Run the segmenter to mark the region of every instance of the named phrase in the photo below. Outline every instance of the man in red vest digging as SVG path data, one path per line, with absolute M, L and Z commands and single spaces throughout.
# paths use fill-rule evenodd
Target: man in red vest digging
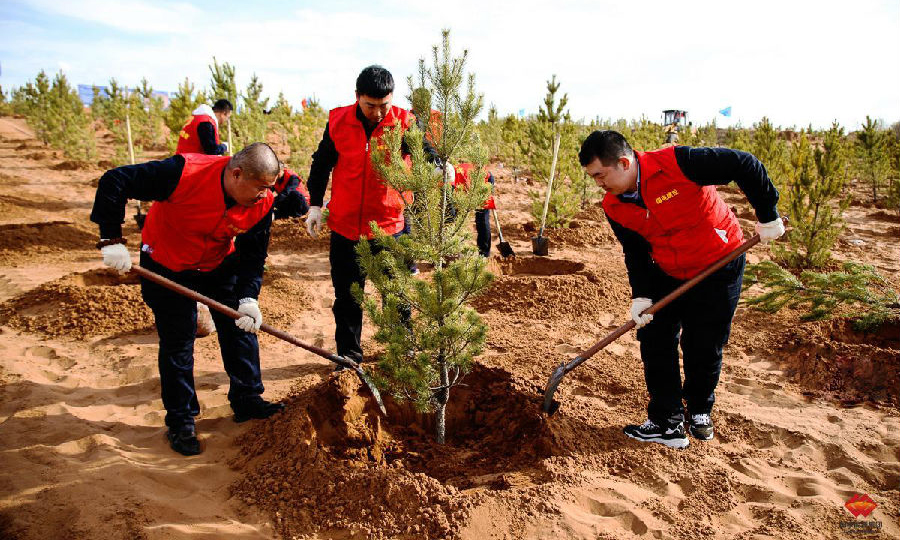
M 338 355 L 358 361 L 364 359 L 361 344 L 362 310 L 351 293 L 353 283 L 364 286 L 365 276 L 359 264 L 355 249 L 359 241 L 371 241 L 373 236 L 369 224 L 373 220 L 387 234 L 402 235 L 405 222 L 403 212 L 406 202 L 404 195 L 385 185 L 371 163 L 371 151 L 378 145 L 386 127 L 396 126 L 405 131 L 414 119 L 407 110 L 392 105 L 394 81 L 390 72 L 383 67 L 372 65 L 361 71 L 356 82 L 356 103 L 331 110 L 322 139 L 314 155 L 308 179 L 311 206 L 306 222 L 309 233 L 316 237 L 322 225 L 322 205 L 330 173 L 332 178 L 332 188 L 329 211 L 331 277 L 335 292 L 335 301 L 332 309 L 335 320 L 335 337 Z M 380 251 L 381 247 L 372 242 L 372 253 Z M 404 141 L 403 154 L 409 154 Z
M 184 126 L 179 134 L 176 150 L 176 154 L 196 153 L 211 155 L 224 155 L 228 149 L 227 143 L 221 142 L 220 138 L 219 129 L 228 122 L 232 113 L 233 107 L 228 99 L 218 99 L 211 108 L 205 104 L 198 106 L 192 113 L 192 119 Z
M 309 194 L 300 177 L 295 172 L 288 168 L 283 163 L 280 165 L 281 172 L 276 181 L 274 189 L 275 193 L 274 208 L 274 219 L 301 217 L 307 213 L 309 209 Z
M 224 366 L 230 381 L 228 396 L 237 423 L 253 418 L 267 418 L 284 407 L 264 400 L 256 332 L 263 323 L 258 300 L 270 234 L 274 196 L 271 191 L 279 171 L 279 161 L 273 150 L 264 143 L 253 143 L 233 157 L 192 154 L 178 155 L 162 160 L 108 170 L 100 179 L 90 219 L 99 225 L 101 240 L 98 244 L 106 265 L 126 273 L 131 267 L 131 257 L 121 231 L 127 199 L 154 200 L 142 231 L 141 266 L 238 310 L 243 316 L 232 323 L 226 315 L 213 311 Z M 171 448 L 183 455 L 195 455 L 201 452 L 193 421 L 200 411 L 193 379 L 193 350 L 197 321 L 196 302 L 152 282 L 141 279 L 142 297 L 153 312 L 159 338 L 159 366 L 163 405 L 167 412 L 165 419 Z
M 602 204 L 614 233 L 622 245 L 632 293 L 631 317 L 635 320 L 649 399 L 645 423 L 625 426 L 624 434 L 635 439 L 684 449 L 689 443 L 684 425 L 684 399 L 688 414 L 688 431 L 699 440 L 713 439 L 712 409 L 721 368 L 723 348 L 729 337 L 732 319 L 740 295 L 745 259 L 744 254 L 720 269 L 653 316 L 641 313 L 683 283 L 738 247 L 744 238 L 736 216 L 719 196 L 715 186 L 735 181 L 755 210 L 758 221 L 756 229 L 764 243 L 780 237 L 785 230 L 777 211 L 778 193 L 761 162 L 751 154 L 725 148 L 697 148 L 674 146 L 650 152 L 634 152 L 623 136 L 616 131 L 595 131 L 586 138 L 578 155 L 581 164 L 598 185 L 607 191 Z M 678 343 L 683 351 L 684 385 L 679 368 Z

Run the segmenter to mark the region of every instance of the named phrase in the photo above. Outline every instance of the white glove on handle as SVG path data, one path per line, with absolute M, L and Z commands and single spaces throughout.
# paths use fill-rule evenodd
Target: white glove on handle
M 316 238 L 321 229 L 322 223 L 322 210 L 320 206 L 311 206 L 305 221 L 308 233 L 314 238 Z
M 763 243 L 768 243 L 782 236 L 785 232 L 785 225 L 780 217 L 773 221 L 765 223 L 756 222 L 755 229 L 760 236 L 760 241 Z
M 245 332 L 256 333 L 262 325 L 262 315 L 257 300 L 252 298 L 245 298 L 240 300 L 238 310 L 244 316 L 235 320 L 236 326 Z
M 229 142 L 227 141 L 222 141 L 221 143 L 224 147 L 225 153 L 227 154 L 229 150 Z
M 642 314 L 640 313 L 652 306 L 654 302 L 650 299 L 641 297 L 632 299 L 631 314 L 632 318 L 636 324 L 636 328 L 640 329 L 641 328 L 653 320 L 653 314 Z
M 100 250 L 103 257 L 103 261 L 105 265 L 118 271 L 122 274 L 126 273 L 131 269 L 132 263 L 130 254 L 124 244 L 113 244 L 102 247 Z

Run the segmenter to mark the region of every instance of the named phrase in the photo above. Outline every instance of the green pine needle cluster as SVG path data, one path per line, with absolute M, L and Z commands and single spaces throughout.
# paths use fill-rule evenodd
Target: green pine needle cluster
M 433 48 L 433 66 L 426 68 L 424 60 L 420 61 L 418 82 L 410 78 L 411 96 L 418 96 L 419 122 L 403 135 L 400 129 L 386 129 L 371 161 L 386 185 L 403 194 L 407 203 L 406 216 L 411 226 L 411 233 L 394 239 L 371 223 L 377 249 L 373 250 L 367 242 L 360 242 L 357 254 L 377 294 L 365 296 L 357 286 L 354 292 L 377 327 L 375 339 L 387 347 L 380 363 L 380 383 L 393 395 L 413 401 L 422 410 L 436 410 L 437 441 L 444 442 L 444 411 L 452 387 L 458 384 L 484 346 L 487 327 L 468 302 L 489 285 L 493 277 L 487 270 L 487 261 L 478 255 L 470 229 L 474 211 L 482 207 L 491 190 L 484 180 L 487 151 L 479 139 L 475 120 L 482 107 L 482 96 L 475 92 L 474 76 L 464 74 L 466 53 L 456 58 L 451 54 L 448 31 L 443 31 L 443 46 Z M 421 143 L 426 132 L 441 164 L 465 162 L 473 163 L 468 190 L 444 181 L 444 170 L 427 159 Z M 408 261 L 425 262 L 434 269 L 427 277 L 411 275 Z M 411 155 L 409 165 L 400 154 L 404 139 Z M 407 310 L 411 313 L 407 323 L 401 314 Z
M 845 261 L 841 271 L 823 273 L 807 270 L 796 276 L 772 261 L 764 261 L 747 267 L 744 278 L 744 290 L 756 285 L 761 286 L 765 292 L 755 297 L 745 300 L 746 304 L 769 313 L 775 313 L 786 306 L 807 311 L 802 317 L 805 321 L 831 318 L 840 307 L 849 310 L 848 316 L 853 319 L 855 328 L 859 330 L 867 330 L 877 327 L 886 321 L 900 316 L 900 306 L 898 296 L 872 266 Z

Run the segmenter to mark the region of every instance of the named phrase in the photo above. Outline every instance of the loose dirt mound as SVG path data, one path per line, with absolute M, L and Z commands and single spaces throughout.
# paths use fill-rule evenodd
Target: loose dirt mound
M 306 285 L 285 272 L 267 271 L 264 276 L 264 280 L 260 292 L 260 306 L 263 313 L 265 322 L 277 327 L 287 328 L 296 320 L 298 316 L 309 304 L 310 298 Z
M 808 394 L 836 399 L 848 405 L 865 401 L 890 403 L 896 405 L 900 402 L 900 321 L 894 321 L 883 325 L 874 332 L 864 333 L 854 330 L 851 322 L 844 318 L 827 321 L 801 324 L 781 334 L 774 342 L 780 344 L 776 349 L 783 355 L 781 359 L 787 373 L 806 389 Z
M 51 337 L 67 337 L 80 340 L 93 336 L 132 333 L 149 330 L 153 325 L 152 313 L 142 300 L 136 276 L 120 276 L 113 270 L 96 270 L 70 275 L 55 281 L 49 282 L 1 305 L 0 316 L 5 324 L 30 332 L 35 332 Z
M 324 225 L 317 238 L 312 238 L 307 231 L 303 218 L 291 218 L 274 221 L 272 228 L 269 251 L 282 251 L 299 253 L 328 251 L 330 243 L 330 230 Z
M 75 249 L 91 248 L 96 241 L 96 235 L 80 228 L 68 221 L 51 221 L 50 222 L 23 224 L 12 224 L 0 225 L 0 260 L 10 252 L 17 253 L 27 252 L 36 253 L 42 253 Z
M 286 537 L 341 529 L 358 531 L 368 538 L 445 538 L 454 536 L 483 489 L 466 491 L 473 486 L 501 490 L 521 482 L 542 483 L 548 476 L 541 459 L 553 455 L 565 455 L 584 445 L 597 444 L 592 429 L 562 414 L 549 423 L 538 411 L 541 397 L 537 389 L 510 379 L 508 372 L 476 366 L 465 380 L 467 386 L 454 388 L 447 413 L 448 443 L 442 446 L 433 442 L 431 416 L 420 414 L 407 405 L 387 399 L 388 417 L 379 416 L 355 376 L 346 372 L 288 399 L 286 412 L 273 421 L 260 424 L 238 440 L 245 452 L 232 466 L 248 469 L 246 477 L 234 486 L 234 494 L 249 504 L 261 505 L 276 517 L 278 529 Z
M 480 312 L 495 310 L 523 317 L 555 320 L 561 317 L 595 317 L 598 312 L 611 310 L 612 306 L 620 304 L 623 297 L 628 295 L 627 286 L 589 270 L 585 270 L 585 265 L 579 262 L 535 257 L 525 257 L 498 261 L 498 266 L 504 275 L 497 277 L 488 289 L 473 302 L 473 306 Z

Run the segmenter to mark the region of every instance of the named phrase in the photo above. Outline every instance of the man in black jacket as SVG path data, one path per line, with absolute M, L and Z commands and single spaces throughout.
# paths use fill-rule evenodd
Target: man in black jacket
M 141 266 L 238 310 L 243 316 L 232 323 L 225 315 L 214 312 L 224 366 L 230 381 L 228 397 L 237 423 L 253 418 L 267 418 L 284 407 L 264 400 L 256 332 L 262 323 L 258 299 L 269 240 L 274 196 L 271 191 L 279 170 L 277 156 L 267 144 L 254 143 L 232 157 L 195 154 L 176 155 L 164 160 L 116 168 L 105 172 L 99 183 L 90 219 L 99 225 L 101 239 L 98 245 L 106 265 L 126 273 L 131 267 L 131 257 L 121 231 L 127 199 L 154 200 L 142 230 Z M 142 297 L 153 312 L 159 339 L 159 365 L 162 396 L 171 448 L 184 455 L 196 455 L 201 451 L 193 423 L 200 410 L 193 379 L 193 350 L 197 321 L 196 302 L 155 283 L 141 279 Z

